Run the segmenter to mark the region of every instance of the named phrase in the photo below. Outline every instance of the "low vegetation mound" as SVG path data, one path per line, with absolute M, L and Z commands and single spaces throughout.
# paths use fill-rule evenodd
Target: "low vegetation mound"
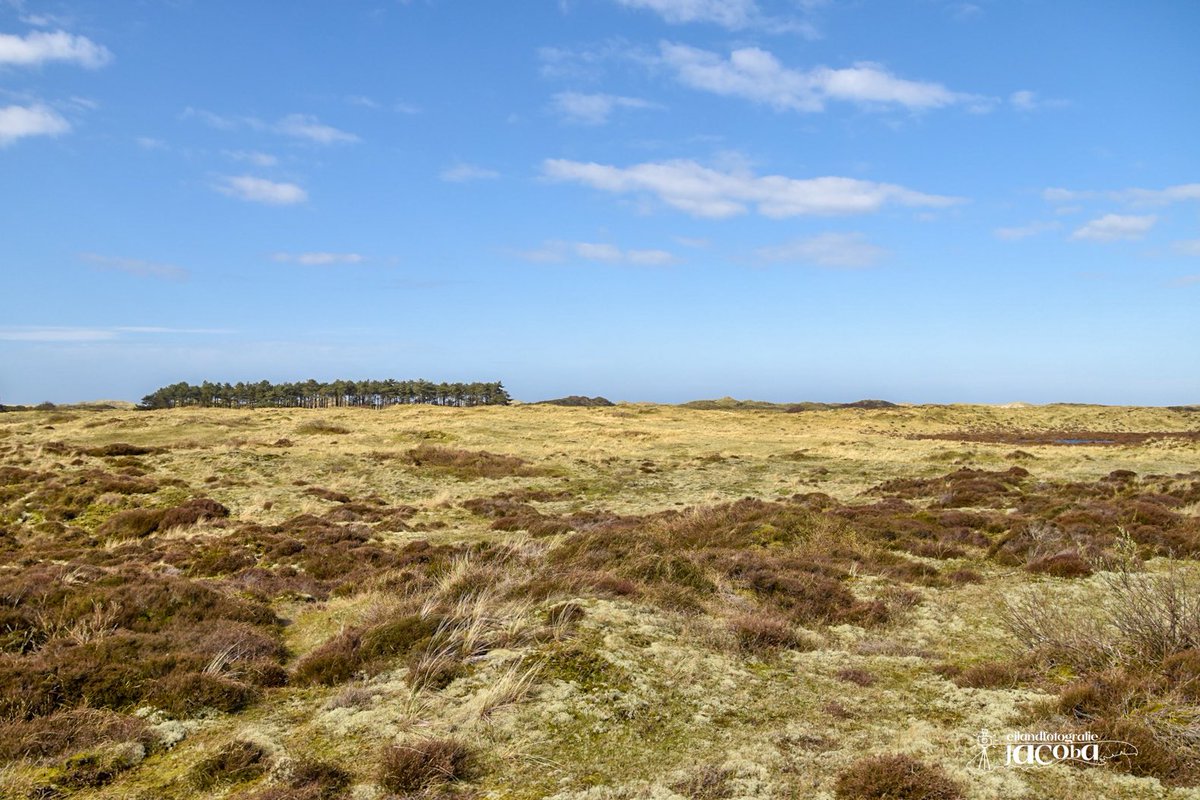
M 947 776 L 943 770 L 935 765 L 926 764 L 906 755 L 897 754 L 872 756 L 859 760 L 837 776 L 836 795 L 839 800 L 961 800 L 964 796 L 962 787 Z
M 474 451 L 429 445 L 423 445 L 407 451 L 402 458 L 415 468 L 445 472 L 464 479 L 518 477 L 529 477 L 547 474 L 545 470 L 528 464 L 525 460 L 515 456 L 497 454 L 485 451 Z
M 590 397 L 575 395 L 549 400 L 538 401 L 535 405 L 552 405 L 574 407 L 610 407 L 615 405 L 613 402 L 601 396 Z

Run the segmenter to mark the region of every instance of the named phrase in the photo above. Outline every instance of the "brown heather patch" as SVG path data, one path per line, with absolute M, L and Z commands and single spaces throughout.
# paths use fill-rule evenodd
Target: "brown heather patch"
M 838 774 L 835 791 L 838 800 L 960 800 L 963 796 L 962 787 L 947 776 L 940 767 L 923 763 L 909 756 L 896 754 L 872 756 L 859 760 Z
M 82 450 L 84 454 L 95 457 L 104 457 L 137 456 L 153 454 L 164 452 L 164 448 L 140 446 L 127 443 L 119 442 Z
M 24 720 L 0 723 L 0 760 L 7 761 L 22 759 L 47 759 L 105 744 L 121 742 L 149 742 L 148 725 L 144 720 L 102 709 L 83 708 Z
M 962 431 L 946 433 L 932 433 L 912 434 L 907 438 L 919 440 L 946 440 L 962 442 L 1021 445 L 1096 446 L 1135 446 L 1154 441 L 1172 441 L 1195 442 L 1200 441 L 1200 431 L 1146 431 L 1140 432 L 1080 430 L 1060 430 L 1056 431 L 1000 431 L 980 432 Z
M 443 621 L 441 617 L 405 614 L 378 622 L 369 627 L 352 629 L 341 633 L 312 651 L 299 662 L 293 674 L 295 683 L 334 685 L 347 681 L 361 672 L 372 674 L 385 668 L 391 659 L 412 654 L 416 656 L 411 662 L 414 666 L 427 649 L 435 645 L 434 639 Z
M 217 786 L 241 783 L 255 779 L 265 774 L 270 767 L 270 757 L 261 745 L 250 741 L 236 740 L 223 746 L 214 753 L 198 762 L 192 769 L 189 776 L 193 785 L 202 790 L 207 790 Z
M 479 758 L 473 749 L 457 739 L 443 738 L 433 738 L 388 746 L 382 753 L 379 774 L 379 783 L 388 791 L 402 793 L 422 792 L 446 784 L 467 780 L 480 774 Z
M 787 618 L 768 612 L 738 614 L 729 620 L 729 625 L 739 649 L 743 653 L 760 655 L 780 649 L 811 650 L 815 648 L 815 644 L 805 636 L 797 634 Z
M 289 768 L 283 785 L 271 787 L 250 795 L 249 800 L 336 800 L 345 796 L 353 781 L 352 774 L 333 763 L 310 758 L 305 758 L 292 763 Z
M 464 480 L 485 478 L 532 477 L 547 474 L 544 469 L 532 466 L 522 458 L 483 451 L 476 451 L 448 448 L 432 445 L 422 445 L 406 452 L 403 456 L 404 461 L 416 468 L 449 474 Z
M 304 423 L 297 427 L 295 433 L 303 435 L 342 435 L 351 433 L 349 429 L 341 425 L 321 420 L 317 420 Z
M 214 587 L 177 576 L 155 575 L 129 565 L 117 569 L 41 566 L 0 578 L 0 608 L 22 621 L 21 643 L 0 659 L 0 720 L 23 720 L 83 706 L 122 711 L 142 702 L 156 702 L 181 715 L 192 714 L 201 705 L 232 710 L 244 707 L 256 696 L 246 680 L 269 682 L 282 656 L 275 616 L 265 605 L 226 594 Z

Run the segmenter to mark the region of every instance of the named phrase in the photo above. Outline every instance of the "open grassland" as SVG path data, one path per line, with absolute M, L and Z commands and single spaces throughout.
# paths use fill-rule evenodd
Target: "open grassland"
M 718 407 L 704 410 L 665 406 L 202 410 L 43 410 L 0 415 L 0 797 L 305 799 L 435 796 L 543 798 L 1184 798 L 1200 793 L 1200 411 L 1086 406 L 850 408 L 796 412 Z M 1001 740 L 1007 731 L 1091 732 L 1138 748 L 1104 766 L 1004 767 L 1001 745 L 987 770 L 976 761 L 982 727 Z

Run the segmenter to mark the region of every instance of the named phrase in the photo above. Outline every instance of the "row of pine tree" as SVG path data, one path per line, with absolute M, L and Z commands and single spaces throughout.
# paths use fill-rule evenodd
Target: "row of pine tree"
M 152 409 L 191 407 L 254 408 L 261 407 L 367 407 L 378 408 L 407 404 L 428 404 L 449 406 L 508 405 L 512 399 L 500 382 L 436 383 L 425 380 L 388 380 L 337 380 L 329 382 L 308 381 L 273 384 L 265 380 L 257 382 L 217 383 L 205 382 L 195 385 L 182 382 L 161 388 L 143 398 L 139 408 Z

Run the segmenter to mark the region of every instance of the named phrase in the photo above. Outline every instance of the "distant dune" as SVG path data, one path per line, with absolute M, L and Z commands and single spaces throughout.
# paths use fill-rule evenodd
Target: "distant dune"
M 539 401 L 532 404 L 539 405 L 552 405 L 578 407 L 610 407 L 616 404 L 602 396 L 590 397 L 575 395 L 570 396 L 554 399 Z

